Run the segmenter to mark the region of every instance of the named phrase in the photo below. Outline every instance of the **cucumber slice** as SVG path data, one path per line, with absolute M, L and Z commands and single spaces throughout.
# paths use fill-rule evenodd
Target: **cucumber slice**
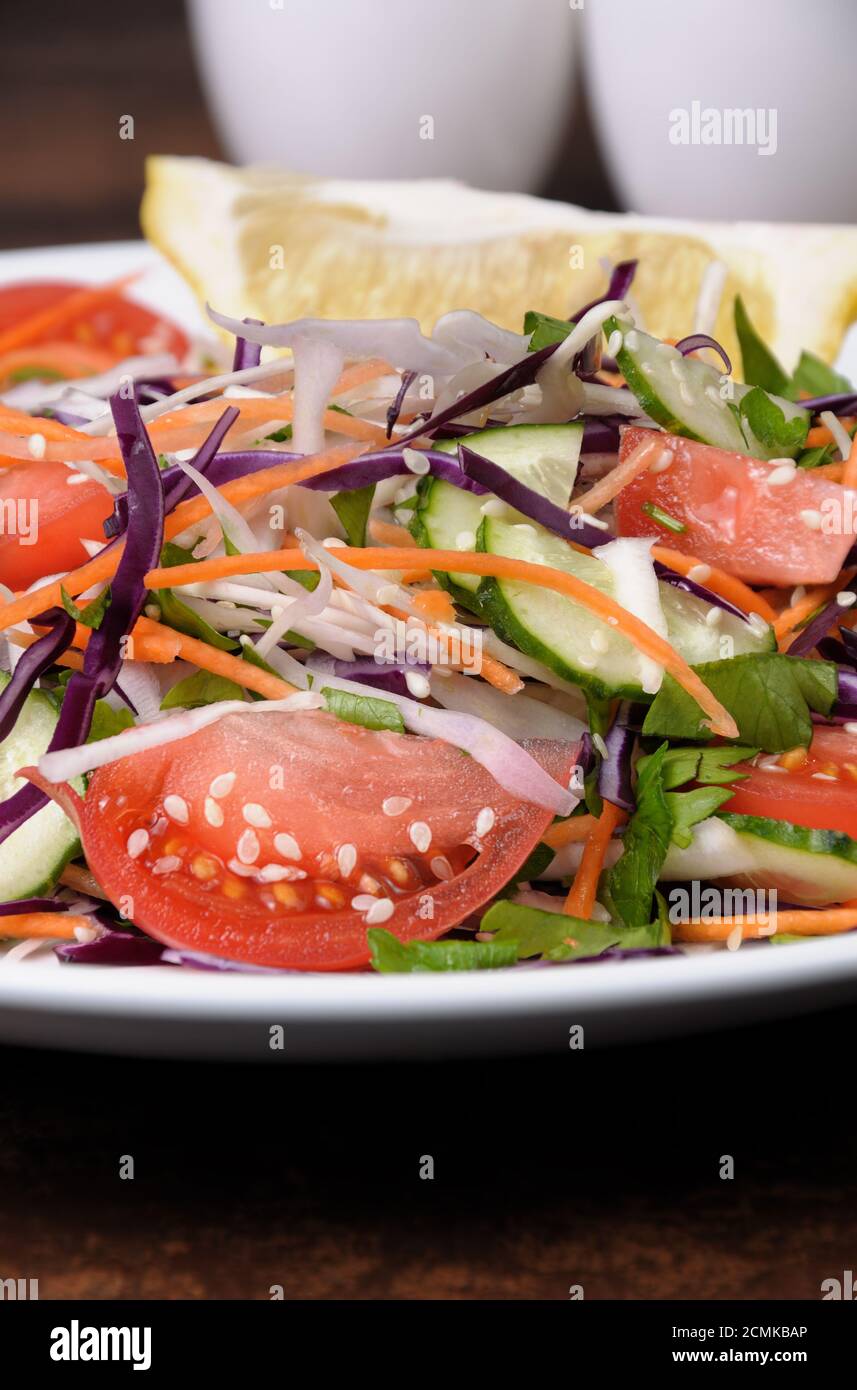
M 857 841 L 840 832 L 799 827 L 786 822 L 723 812 L 695 826 L 692 844 L 685 849 L 671 845 L 660 876 L 662 881 L 724 881 L 752 888 L 776 888 L 782 900 L 820 907 L 857 897 Z
M 468 436 L 465 441 L 469 447 L 503 468 L 519 481 L 560 506 L 567 507 L 575 481 L 583 435 L 583 424 L 543 425 L 510 426 L 490 429 Z M 441 480 L 428 476 L 420 481 L 411 530 L 420 545 L 431 548 L 473 550 L 475 543 L 466 546 L 459 543 L 463 537 L 475 536 L 482 519 L 482 507 L 488 498 L 463 491 Z M 479 578 L 471 575 L 437 573 L 438 580 L 464 606 L 475 611 Z M 453 438 L 431 446 L 441 452 L 455 453 L 459 442 Z M 508 520 L 525 521 L 516 510 L 507 507 Z
M 746 420 L 739 421 L 736 405 L 753 387 L 731 382 L 731 400 L 723 399 L 721 395 L 723 376 L 716 368 L 694 357 L 683 357 L 675 348 L 636 329 L 630 329 L 612 317 L 604 326 L 608 334 L 616 332 L 622 336 L 622 344 L 617 353 L 617 361 L 629 387 L 645 412 L 668 432 L 730 451 L 763 459 L 783 455 L 783 449 L 769 450 L 752 434 Z M 799 417 L 808 420 L 807 413 L 794 403 L 767 393 L 788 419 Z
M 513 644 L 564 678 L 602 699 L 620 696 L 643 699 L 637 649 L 612 627 L 569 599 L 531 584 L 489 577 L 481 581 L 477 595 L 480 611 L 502 639 Z M 722 609 L 714 627 L 706 619 L 713 605 L 660 581 L 659 591 L 670 642 L 690 664 L 772 649 L 775 640 L 770 627 L 758 630 Z M 487 515 L 478 531 L 478 548 L 489 553 L 511 557 L 564 570 L 611 597 L 615 596 L 614 576 L 606 564 L 594 554 L 581 554 L 547 531 L 530 523 L 512 524 Z
M 58 805 L 52 803 L 33 816 L 0 845 L 0 902 L 41 895 L 52 889 L 66 864 L 81 851 L 76 829 Z M 14 729 L 0 745 L 0 799 L 7 799 L 25 783 L 14 774 L 22 767 L 32 765 L 46 750 L 58 721 L 56 703 L 44 692 L 34 691 L 28 697 L 20 713 Z M 9 675 L 0 672 L 0 689 L 8 683 Z M 79 782 L 75 786 L 82 792 L 83 784 Z

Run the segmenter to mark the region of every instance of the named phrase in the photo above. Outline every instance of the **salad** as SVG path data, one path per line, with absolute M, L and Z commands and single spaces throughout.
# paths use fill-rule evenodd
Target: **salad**
M 651 337 L 633 310 L 634 261 L 612 267 L 603 297 L 561 320 L 532 310 L 516 334 L 466 310 L 443 315 L 429 337 L 410 319 L 261 323 L 208 312 L 233 351 L 199 344 L 128 296 L 133 286 L 20 285 L 0 291 L 0 781 L 0 932 L 7 962 L 49 944 L 65 963 L 196 966 L 241 970 L 441 971 L 565 963 L 832 934 L 857 928 L 857 445 L 857 390 L 812 353 L 784 369 L 734 301 L 741 372 L 705 330 L 671 343 Z

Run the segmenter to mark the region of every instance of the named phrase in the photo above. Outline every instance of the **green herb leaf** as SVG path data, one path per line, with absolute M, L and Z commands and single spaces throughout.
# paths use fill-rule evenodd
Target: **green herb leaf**
M 527 311 L 524 318 L 523 333 L 531 336 L 528 346 L 528 352 L 537 351 L 550 344 L 558 343 L 564 340 L 575 326 L 573 322 L 556 318 L 536 311 Z
M 66 379 L 61 372 L 40 366 L 21 366 L 8 374 L 7 381 L 9 385 L 16 384 L 35 379 L 46 382 L 52 382 Z
M 653 521 L 664 529 L 677 534 L 684 533 L 687 529 L 686 524 L 677 519 L 653 502 L 647 501 L 642 504 L 641 510 L 650 517 Z
M 807 414 L 786 420 L 783 410 L 759 387 L 755 387 L 738 402 L 738 408 L 756 439 L 768 450 L 777 456 L 794 456 L 804 444 L 809 427 L 809 418 Z
M 747 774 L 732 771 L 735 764 L 749 761 L 760 749 L 752 747 L 737 745 L 724 745 L 710 748 L 688 747 L 671 747 L 663 760 L 662 769 L 662 783 L 665 791 L 670 791 L 694 780 L 704 784 L 722 784 L 744 779 Z M 648 758 L 641 758 L 637 764 L 638 772 L 642 771 Z
M 346 533 L 349 545 L 356 547 L 364 547 L 366 540 L 366 528 L 372 505 L 376 484 L 370 484 L 362 488 L 339 492 L 330 496 L 330 503 L 337 515 Z
M 237 642 L 220 633 L 179 598 L 171 588 L 154 591 L 149 600 L 160 608 L 161 621 L 175 630 L 197 638 L 220 650 L 235 651 L 238 646 Z M 161 567 L 168 568 L 198 563 L 192 552 L 168 541 L 163 545 L 161 553 Z
M 835 664 L 818 660 L 808 660 L 774 652 L 743 655 L 726 660 L 698 665 L 694 669 L 716 697 L 734 717 L 742 740 L 768 752 L 781 752 L 797 746 L 808 746 L 812 735 L 810 709 L 828 715 L 837 695 L 838 675 Z M 647 713 L 643 728 L 643 735 L 683 740 L 708 740 L 712 736 L 699 706 L 668 674 Z
M 99 629 L 111 600 L 110 586 L 106 586 L 96 598 L 82 610 L 78 607 L 61 584 L 61 595 L 62 605 L 68 615 L 75 621 L 93 630 Z
M 104 700 L 97 700 L 94 707 L 92 722 L 86 743 L 93 743 L 115 735 L 134 725 L 134 719 L 130 710 L 126 707 L 114 709 Z
M 512 895 L 521 883 L 528 883 L 539 879 L 555 856 L 555 851 L 546 844 L 539 842 L 521 866 L 497 896 L 501 898 L 506 898 Z
M 178 683 L 166 694 L 161 703 L 161 710 L 167 710 L 177 708 L 197 708 L 219 702 L 233 700 L 242 700 L 244 692 L 239 685 L 224 677 L 200 670 Z
M 683 792 L 667 792 L 665 797 L 672 819 L 671 841 L 680 847 L 687 848 L 692 843 L 692 827 L 715 814 L 719 807 L 732 797 L 732 789 L 715 786 L 706 786 Z
M 796 456 L 796 466 L 803 469 L 811 469 L 825 465 L 834 461 L 833 456 L 836 451 L 836 445 L 832 443 L 804 450 Z
M 380 928 L 370 928 L 367 933 L 373 969 L 381 973 L 415 973 L 506 968 L 516 963 L 517 955 L 514 944 L 449 939 L 430 942 L 412 941 L 404 943 L 388 931 Z
M 616 924 L 582 920 L 562 913 L 557 913 L 500 900 L 490 907 L 481 920 L 481 931 L 493 931 L 496 945 L 514 945 L 519 960 L 539 957 L 552 961 L 564 961 L 596 956 L 613 947 L 624 949 L 642 949 L 671 943 L 667 917 L 629 930 Z
M 325 699 L 327 710 L 340 719 L 373 730 L 386 730 L 404 733 L 405 727 L 399 709 L 393 702 L 384 699 L 366 696 L 330 687 L 323 687 L 321 692 Z
M 319 571 L 315 570 L 300 570 L 296 571 L 284 571 L 285 576 L 299 583 L 310 592 L 314 591 L 320 581 L 321 576 Z
M 798 364 L 791 378 L 789 394 L 790 398 L 798 400 L 801 391 L 812 397 L 830 395 L 853 390 L 851 382 L 814 354 L 804 350 L 801 354 Z
M 637 807 L 625 830 L 621 857 L 605 876 L 605 885 L 610 902 L 621 920 L 628 927 L 642 927 L 650 921 L 653 895 L 670 843 L 673 825 L 672 816 L 662 784 L 662 767 L 669 747 L 665 742 L 645 763 L 637 778 L 636 795 Z
M 741 350 L 744 382 L 781 396 L 785 394 L 790 384 L 788 375 L 754 328 L 749 319 L 741 295 L 735 297 L 734 310 L 735 328 Z

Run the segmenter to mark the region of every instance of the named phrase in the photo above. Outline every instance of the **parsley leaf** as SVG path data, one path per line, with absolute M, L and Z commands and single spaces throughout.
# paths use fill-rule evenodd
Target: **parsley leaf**
M 622 922 L 628 927 L 641 927 L 650 921 L 653 894 L 669 847 L 673 825 L 672 813 L 663 788 L 662 769 L 669 746 L 665 743 L 646 760 L 638 774 L 636 790 L 636 810 L 627 825 L 623 839 L 623 852 L 618 861 L 605 875 L 605 884 L 610 903 Z
M 802 390 L 812 397 L 836 394 L 853 390 L 851 382 L 814 354 L 804 350 L 801 354 L 798 364 L 791 378 L 789 394 L 792 399 L 798 399 Z
M 797 467 L 804 469 L 812 469 L 833 462 L 833 455 L 836 450 L 836 445 L 831 443 L 804 450 L 797 455 L 796 462 Z
M 362 695 L 332 687 L 323 687 L 321 692 L 325 699 L 327 710 L 340 719 L 373 730 L 386 730 L 403 733 L 405 729 L 401 714 L 398 708 L 393 702 L 379 698 Z
M 330 503 L 337 515 L 346 533 L 349 545 L 362 548 L 366 541 L 366 529 L 375 491 L 375 484 L 370 484 L 364 487 L 340 492 L 330 496 Z
M 692 828 L 698 823 L 715 814 L 719 807 L 732 797 L 732 789 L 715 786 L 706 786 L 683 792 L 667 792 L 665 797 L 672 819 L 671 841 L 682 848 L 688 848 L 692 841 Z
M 234 651 L 239 643 L 219 632 L 177 596 L 171 588 L 156 590 L 149 599 L 159 607 L 162 622 L 178 631 L 199 639 L 220 650 Z M 173 543 L 167 541 L 161 549 L 161 566 L 167 568 L 196 563 L 193 553 Z
M 223 701 L 243 699 L 243 690 L 239 685 L 224 677 L 200 670 L 176 684 L 164 697 L 160 706 L 163 711 L 179 707 L 193 709 Z
M 751 323 L 740 295 L 734 301 L 735 328 L 741 350 L 744 382 L 781 396 L 785 394 L 789 386 L 789 377 Z
M 776 456 L 794 456 L 804 444 L 809 427 L 809 416 L 805 413 L 787 420 L 781 407 L 758 386 L 754 386 L 738 403 L 738 409 L 755 437 L 764 448 Z
M 429 942 L 417 941 L 402 942 L 389 931 L 379 928 L 369 928 L 367 935 L 373 969 L 381 973 L 417 973 L 437 971 L 492 969 L 513 966 L 518 958 L 514 943 L 484 942 L 454 939 Z
M 480 924 L 482 931 L 492 931 L 494 943 L 514 945 L 519 960 L 538 957 L 557 962 L 597 956 L 611 949 L 642 949 L 671 943 L 667 921 L 647 922 L 638 928 L 629 930 L 620 925 L 576 918 L 560 912 L 556 913 L 509 902 L 501 901 L 494 904 L 483 916 Z
M 693 668 L 719 701 L 735 717 L 742 740 L 768 752 L 781 752 L 797 746 L 808 746 L 812 735 L 810 709 L 828 715 L 837 695 L 838 675 L 835 663 L 803 659 L 772 652 L 743 655 L 718 662 L 704 663 Z M 668 674 L 647 713 L 643 728 L 644 735 L 684 740 L 709 740 L 711 735 L 700 707 Z
M 537 351 L 550 344 L 558 343 L 564 340 L 575 326 L 573 322 L 556 318 L 536 311 L 527 311 L 524 318 L 523 331 L 524 335 L 531 335 L 527 351 L 532 352 Z
M 126 707 L 115 709 L 105 700 L 97 700 L 94 707 L 92 721 L 86 743 L 90 744 L 115 735 L 134 725 L 133 713 Z
M 61 584 L 61 597 L 62 605 L 68 615 L 77 622 L 93 630 L 99 629 L 111 600 L 110 586 L 106 586 L 97 597 L 82 610 L 78 607 Z

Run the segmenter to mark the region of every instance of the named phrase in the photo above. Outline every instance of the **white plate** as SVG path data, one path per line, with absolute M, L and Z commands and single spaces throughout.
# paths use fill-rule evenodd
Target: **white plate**
M 163 967 L 127 968 L 61 966 L 47 948 L 15 964 L 0 960 L 0 1041 L 154 1056 L 236 1058 L 270 1061 L 448 1056 L 569 1049 L 570 1029 L 582 1026 L 585 1046 L 726 1026 L 831 1006 L 857 997 L 857 934 L 781 947 L 760 943 L 733 952 L 700 950 L 686 956 L 478 973 L 381 977 L 373 974 L 246 976 Z M 205 330 L 197 306 L 185 285 L 157 254 L 138 242 L 0 254 L 0 284 L 22 278 L 52 277 L 98 282 L 142 265 L 149 268 L 133 294 L 195 332 Z M 857 376 L 857 335 L 851 334 L 839 364 Z M 278 1024 L 283 1030 L 283 1048 L 270 1046 Z

